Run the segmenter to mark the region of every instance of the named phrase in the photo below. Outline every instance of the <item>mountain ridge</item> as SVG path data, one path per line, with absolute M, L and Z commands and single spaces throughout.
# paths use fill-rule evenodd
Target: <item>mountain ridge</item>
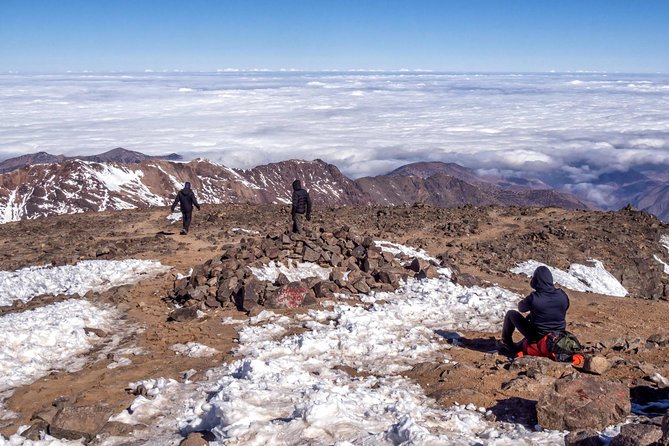
M 0 174 L 9 172 L 27 166 L 38 164 L 49 164 L 71 159 L 77 159 L 85 161 L 104 162 L 136 163 L 147 160 L 156 159 L 163 159 L 175 161 L 181 160 L 182 156 L 175 153 L 153 156 L 144 154 L 140 152 L 128 150 L 120 147 L 95 155 L 76 155 L 72 156 L 58 155 L 54 155 L 44 151 L 24 155 L 4 160 L 0 163 Z
M 421 203 L 444 207 L 455 207 L 464 205 L 541 206 L 554 206 L 570 209 L 589 207 L 573 196 L 552 190 L 506 189 L 489 182 L 474 180 L 468 169 L 461 167 L 433 165 L 434 174 L 421 176 L 407 175 L 415 166 L 408 166 L 403 175 L 382 175 L 353 180 L 344 175 L 337 166 L 318 159 L 313 161 L 291 160 L 257 166 L 251 169 L 237 169 L 200 159 L 179 163 L 153 158 L 129 163 L 105 162 L 68 158 L 55 163 L 29 165 L 0 175 L 0 221 L 5 222 L 61 214 L 170 205 L 176 192 L 186 181 L 190 181 L 200 202 L 213 204 L 230 203 L 290 203 L 292 191 L 290 185 L 294 179 L 299 178 L 309 191 L 315 203 L 322 205 L 407 205 Z M 446 171 L 459 175 L 449 175 Z

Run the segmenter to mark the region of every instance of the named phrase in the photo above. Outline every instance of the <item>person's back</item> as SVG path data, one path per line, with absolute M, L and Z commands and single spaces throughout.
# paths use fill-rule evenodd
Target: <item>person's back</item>
M 179 202 L 180 208 L 182 212 L 188 212 L 192 211 L 193 207 L 198 205 L 196 198 L 193 191 L 190 187 L 185 187 L 179 191 L 177 195 L 177 198 Z
M 502 331 L 502 344 L 511 352 L 519 350 L 519 344 L 514 344 L 512 339 L 513 333 L 516 329 L 531 343 L 536 342 L 550 332 L 558 333 L 566 331 L 566 313 L 569 307 L 569 299 L 565 292 L 554 286 L 552 274 L 546 266 L 539 266 L 534 272 L 530 284 L 534 291 L 518 303 L 518 310 L 508 310 L 504 319 Z M 530 312 L 525 318 L 521 313 Z
M 183 216 L 183 228 L 181 232 L 183 234 L 187 234 L 191 223 L 192 211 L 194 206 L 200 209 L 200 206 L 190 186 L 190 182 L 186 182 L 184 188 L 179 191 L 172 205 L 171 209 L 172 213 L 178 203 Z
M 533 276 L 530 285 L 535 291 L 528 296 L 519 303 L 518 307 L 521 312 L 530 311 L 529 321 L 534 325 L 537 335 L 541 337 L 550 332 L 563 332 L 566 328 L 566 313 L 569 307 L 569 301 L 568 297 L 564 291 L 554 286 L 552 275 L 547 267 L 538 267 Z
M 308 192 L 301 187 L 301 183 L 299 180 L 295 180 L 292 185 L 293 189 L 292 198 L 292 213 L 303 214 L 311 215 L 311 200 Z
M 292 184 L 293 191 L 292 194 L 292 199 L 291 214 L 293 222 L 293 232 L 299 233 L 302 229 L 301 224 L 302 215 L 306 214 L 306 219 L 309 220 L 311 219 L 312 202 L 308 192 L 301 187 L 301 183 L 299 180 L 295 180 Z

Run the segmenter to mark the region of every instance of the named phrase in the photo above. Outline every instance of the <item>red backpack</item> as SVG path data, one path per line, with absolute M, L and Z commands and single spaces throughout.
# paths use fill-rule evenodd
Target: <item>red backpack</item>
M 517 355 L 517 357 L 528 356 L 533 356 L 546 357 L 559 362 L 570 362 L 575 366 L 579 366 L 583 364 L 584 360 L 582 353 L 582 347 L 576 336 L 568 331 L 555 333 L 551 332 L 547 334 L 535 343 L 530 343 L 526 338 L 522 344 L 522 349 Z

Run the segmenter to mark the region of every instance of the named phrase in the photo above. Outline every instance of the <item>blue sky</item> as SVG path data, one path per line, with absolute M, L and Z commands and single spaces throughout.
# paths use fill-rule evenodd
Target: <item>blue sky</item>
M 585 70 L 635 72 L 669 72 L 669 0 L 622 1 L 501 1 L 465 0 L 460 1 L 390 0 L 271 1 L 259 0 L 222 1 L 184 0 L 95 0 L 73 1 L 0 0 L 0 71 L 55 72 L 69 70 L 121 71 L 162 70 L 214 70 L 223 68 L 368 69 L 428 69 L 450 71 L 562 71 Z

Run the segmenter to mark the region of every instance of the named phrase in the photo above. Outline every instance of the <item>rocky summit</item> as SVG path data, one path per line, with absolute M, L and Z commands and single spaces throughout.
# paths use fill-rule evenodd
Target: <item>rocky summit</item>
M 564 288 L 571 300 L 567 328 L 581 340 L 587 360 L 583 368 L 536 357 L 510 358 L 498 352 L 500 328 L 466 325 L 453 329 L 450 320 L 436 320 L 428 315 L 408 336 L 427 336 L 437 348 L 429 353 L 407 349 L 413 359 L 404 367 L 387 371 L 338 363 L 332 370 L 311 370 L 301 379 L 335 374 L 338 383 L 362 383 L 374 389 L 405 378 L 426 396 L 430 410 L 460 410 L 489 427 L 475 434 L 483 444 L 493 431 L 507 439 L 535 430 L 536 425 L 569 444 L 629 444 L 635 436 L 659 444 L 669 438 L 666 410 L 669 405 L 669 334 L 665 328 L 669 309 L 668 226 L 652 215 L 632 209 L 610 212 L 512 206 L 466 206 L 447 208 L 422 204 L 395 206 L 367 205 L 318 205 L 303 234 L 290 234 L 289 206 L 279 204 L 206 204 L 195 213 L 189 235 L 179 235 L 179 222 L 170 222 L 167 206 L 62 215 L 6 223 L 0 226 L 0 271 L 15 271 L 29 266 L 74 265 L 82 261 L 138 259 L 158 260 L 172 269 L 136 283 L 88 292 L 75 297 L 120 313 L 114 325 L 103 328 L 86 325 L 82 335 L 98 342 L 76 369 L 64 370 L 54 367 L 38 379 L 18 385 L 3 396 L 2 435 L 38 439 L 45 434 L 97 444 L 112 440 L 132 445 L 160 441 L 168 431 L 174 444 L 201 444 L 220 439 L 218 431 L 208 424 L 189 432 L 162 421 L 173 415 L 141 409 L 144 404 L 178 408 L 184 403 L 174 389 L 161 394 L 159 388 L 211 389 L 221 377 L 212 376 L 212 368 L 241 363 L 232 378 L 250 381 L 264 362 L 244 358 L 245 354 L 270 342 L 295 339 L 299 348 L 312 351 L 302 334 L 331 327 L 352 330 L 341 314 L 314 322 L 324 309 L 341 302 L 359 313 L 379 311 L 383 304 L 396 305 L 394 293 L 410 281 L 416 288 L 439 276 L 443 294 L 472 287 L 476 295 L 443 304 L 457 306 L 500 287 L 522 296 L 530 292 L 528 277 L 509 271 L 523 262 L 534 260 L 567 272 L 572 264 L 589 265 L 595 259 L 628 291 L 625 298 Z M 24 314 L 73 299 L 70 294 L 45 294 L 0 308 L 0 318 Z M 246 344 L 249 331 L 259 330 L 271 313 L 298 323 L 278 327 L 256 344 Z M 208 346 L 210 356 L 180 353 L 199 345 Z M 328 354 L 334 355 L 345 337 L 328 345 Z M 617 422 L 626 424 L 603 434 L 602 429 Z M 409 303 L 404 317 L 420 311 Z M 147 416 L 141 423 L 131 422 L 132 417 Z M 289 421 L 273 420 L 274 429 Z M 370 336 L 381 326 L 368 326 Z

